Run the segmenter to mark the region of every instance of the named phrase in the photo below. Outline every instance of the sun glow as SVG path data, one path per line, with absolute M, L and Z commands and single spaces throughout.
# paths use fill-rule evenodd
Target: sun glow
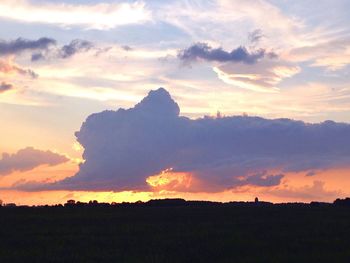
M 158 190 L 170 190 L 189 189 L 192 185 L 192 179 L 193 179 L 191 174 L 182 172 L 177 172 L 173 171 L 173 167 L 168 169 L 164 170 L 160 173 L 149 177 L 145 180 L 153 189 Z
M 80 142 L 75 141 L 72 146 L 72 149 L 78 152 L 80 152 L 84 150 L 83 146 L 79 143 Z

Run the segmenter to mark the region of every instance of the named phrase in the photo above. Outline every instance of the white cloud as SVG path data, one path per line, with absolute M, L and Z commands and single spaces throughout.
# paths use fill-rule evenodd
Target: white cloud
M 118 26 L 136 23 L 139 23 L 150 20 L 150 14 L 145 8 L 145 4 L 141 2 L 136 2 L 131 4 L 127 3 L 102 3 L 90 5 L 78 5 L 59 3 L 55 3 L 36 5 L 31 3 L 27 0 L 2 0 L 0 3 L 0 17 L 10 19 L 17 20 L 23 22 L 57 24 L 63 26 L 83 26 L 88 28 L 101 29 L 110 29 Z
M 298 47 L 293 49 L 286 55 L 286 59 L 297 61 L 310 61 L 312 66 L 323 67 L 333 71 L 341 69 L 350 64 L 350 37 L 345 37 L 336 39 L 327 40 L 320 43 L 316 42 L 312 44 L 305 46 Z
M 265 37 L 260 44 L 272 46 L 277 49 L 284 47 L 291 47 L 304 42 L 297 34 L 298 30 L 303 27 L 302 20 L 294 17 L 290 17 L 282 13 L 279 8 L 265 1 L 254 1 L 248 0 L 244 1 L 236 0 L 218 0 L 216 1 L 178 1 L 170 5 L 165 5 L 154 12 L 154 16 L 161 20 L 165 21 L 180 28 L 192 37 L 194 41 L 204 41 L 212 45 L 217 44 L 227 47 L 238 45 L 247 40 L 247 33 L 258 28 L 261 29 Z
M 227 63 L 213 68 L 214 72 L 216 72 L 219 79 L 220 79 L 227 84 L 232 85 L 236 87 L 255 91 L 264 92 L 277 92 L 279 89 L 278 84 L 286 78 L 291 77 L 300 72 L 300 67 L 278 60 L 266 60 L 266 59 L 255 64 L 247 65 L 243 64 Z

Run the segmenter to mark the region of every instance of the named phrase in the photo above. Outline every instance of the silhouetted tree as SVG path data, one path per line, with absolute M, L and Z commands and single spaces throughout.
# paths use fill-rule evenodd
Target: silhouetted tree
M 155 199 L 149 200 L 146 204 L 149 206 L 179 206 L 186 205 L 186 201 L 183 199 L 178 198 L 170 199 L 172 198 L 167 199 L 167 198 L 165 199 Z
M 334 205 L 343 206 L 350 206 L 350 198 L 340 199 L 339 198 L 334 201 Z
M 68 207 L 69 206 L 75 206 L 76 203 L 75 200 L 74 200 L 70 199 L 72 200 L 67 200 L 67 201 L 64 206 Z
M 88 204 L 83 202 L 77 201 L 75 205 L 81 207 L 82 207 L 87 205 Z

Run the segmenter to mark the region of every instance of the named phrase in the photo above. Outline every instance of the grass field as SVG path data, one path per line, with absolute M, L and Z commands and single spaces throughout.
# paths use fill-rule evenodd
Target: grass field
M 155 263 L 176 262 L 298 262 L 350 262 L 350 208 L 331 206 L 286 205 L 282 206 L 234 205 L 139 206 L 75 207 L 0 207 L 0 262 L 151 262 Z

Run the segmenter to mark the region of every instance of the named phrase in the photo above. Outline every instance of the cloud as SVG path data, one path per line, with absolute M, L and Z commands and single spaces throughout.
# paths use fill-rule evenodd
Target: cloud
M 13 74 L 26 75 L 32 78 L 37 78 L 38 76 L 39 75 L 32 70 L 30 69 L 24 69 L 19 66 L 15 64 L 10 60 L 4 61 L 6 60 L 0 60 L 0 73 L 4 73 L 5 75 L 5 76 L 9 74 Z
M 77 40 L 74 40 L 70 43 L 68 45 L 64 45 L 61 49 L 60 56 L 63 58 L 67 58 L 72 56 L 77 53 L 82 51 L 86 51 L 90 50 L 93 46 L 93 45 L 91 42 L 83 40 L 75 39 Z
M 323 41 L 319 43 L 321 41 L 314 41 L 314 43 L 304 46 L 298 47 L 291 49 L 288 55 L 288 59 L 300 62 L 309 62 L 311 66 L 316 67 L 324 67 L 328 69 L 333 71 L 340 70 L 344 68 L 350 64 L 350 49 L 349 45 L 350 41 L 350 36 L 345 37 L 341 36 L 337 36 L 335 40 L 331 40 Z
M 69 160 L 66 156 L 56 153 L 49 151 L 44 151 L 35 149 L 31 147 L 27 147 L 18 151 L 18 152 L 13 154 L 3 153 L 2 158 L 0 161 L 0 175 L 6 175 L 16 171 L 22 172 L 31 170 L 41 165 L 46 165 L 53 166 L 67 162 Z
M 141 2 L 129 3 L 111 3 L 83 4 L 51 3 L 45 3 L 35 4 L 25 0 L 19 0 L 15 1 L 9 0 L 2 0 L 0 4 L 0 17 L 22 22 L 33 23 L 55 24 L 61 26 L 82 26 L 88 28 L 105 30 L 128 24 L 142 23 L 151 20 L 151 14 L 145 8 L 145 4 Z
M 285 79 L 293 76 L 300 72 L 301 68 L 290 63 L 283 61 L 279 59 L 264 59 L 253 65 L 240 64 L 230 63 L 226 63 L 213 68 L 214 72 L 217 73 L 219 79 L 220 79 L 227 84 L 232 85 L 236 87 L 260 92 L 275 92 L 280 89 L 276 86 Z
M 300 72 L 300 68 L 290 63 L 283 61 L 273 52 L 266 52 L 264 48 L 250 53 L 245 47 L 239 47 L 229 52 L 225 51 L 221 48 L 213 48 L 205 43 L 197 43 L 186 49 L 182 50 L 178 53 L 178 58 L 186 64 L 197 61 L 202 60 L 214 62 L 213 71 L 217 74 L 218 78 L 227 84 L 240 88 L 261 92 L 274 92 L 278 91 L 278 87 L 275 86 L 284 79 L 290 77 Z M 258 41 L 260 31 L 254 33 L 254 41 Z
M 253 64 L 266 55 L 264 48 L 253 52 L 249 52 L 246 48 L 241 46 L 229 52 L 222 49 L 221 47 L 217 48 L 213 48 L 206 43 L 197 43 L 187 48 L 182 50 L 178 54 L 178 58 L 184 62 L 187 63 L 195 62 L 199 60 L 213 61 L 218 62 L 242 62 L 248 64 Z
M 341 191 L 335 190 L 331 190 L 325 189 L 325 183 L 321 181 L 313 181 L 312 185 L 307 185 L 299 187 L 291 187 L 272 189 L 263 192 L 265 193 L 269 193 L 274 195 L 278 197 L 294 199 L 315 200 L 321 201 L 322 200 L 331 200 L 343 195 Z
M 31 61 L 36 61 L 43 60 L 45 59 L 45 55 L 42 53 L 33 53 L 31 57 Z
M 239 116 L 215 118 L 206 117 L 193 120 L 179 115 L 179 106 L 163 88 L 153 91 L 133 108 L 114 111 L 106 111 L 90 115 L 76 134 L 77 140 L 84 148 L 83 158 L 85 159 L 76 175 L 54 184 L 43 186 L 43 189 L 108 190 L 149 190 L 166 182 L 174 187 L 188 191 L 219 191 L 245 185 L 252 185 L 269 187 L 280 183 L 285 173 L 315 171 L 350 166 L 350 124 L 328 122 L 313 124 L 287 119 L 266 119 L 257 117 Z M 180 187 L 181 182 L 185 183 L 187 187 Z M 149 177 L 162 174 L 159 178 Z M 171 172 L 161 173 L 170 169 Z
M 37 40 L 31 40 L 20 38 L 10 41 L 3 41 L 5 40 L 0 41 L 0 55 L 11 55 L 20 53 L 26 51 L 43 50 L 48 49 L 51 45 L 55 45 L 56 41 L 53 39 L 44 37 Z
M 65 45 L 60 48 L 53 49 L 44 53 L 36 53 L 32 54 L 32 56 L 31 60 L 33 61 L 37 61 L 50 58 L 52 57 L 57 58 L 65 59 L 71 57 L 77 53 L 84 52 L 88 51 L 94 47 L 93 43 L 90 42 L 85 40 L 76 39 Z
M 0 94 L 10 90 L 13 89 L 13 85 L 9 83 L 3 82 L 1 82 L 0 87 Z
M 265 171 L 258 173 L 250 176 L 241 181 L 242 186 L 243 185 L 247 185 L 264 186 L 273 186 L 278 185 L 281 183 L 281 179 L 285 176 L 282 174 L 270 175 Z
M 133 48 L 127 45 L 122 45 L 121 48 L 126 51 L 132 51 L 133 49 Z
M 238 44 L 237 40 L 245 38 L 246 32 L 251 31 L 259 27 L 268 38 L 264 39 L 268 44 L 269 47 L 276 47 L 295 46 L 300 40 L 301 37 L 295 33 L 301 28 L 303 20 L 295 16 L 289 16 L 274 4 L 264 0 L 260 1 L 218 0 L 214 1 L 173 1 L 170 5 L 163 1 L 165 4 L 159 9 L 155 10 L 153 15 L 158 18 L 181 29 L 193 39 L 200 41 L 220 42 L 226 45 L 234 43 Z
M 256 44 L 264 37 L 263 33 L 261 29 L 257 29 L 255 30 L 254 30 L 248 34 L 248 39 L 252 44 Z
M 33 61 L 46 60 L 44 59 L 56 58 L 65 59 L 69 58 L 78 53 L 85 52 L 86 52 L 94 48 L 94 44 L 91 42 L 84 40 L 78 39 L 74 39 L 76 40 L 72 40 L 69 44 L 64 45 L 61 47 L 56 47 L 49 50 L 45 50 L 44 52 L 33 53 L 31 59 Z M 103 52 L 103 50 L 98 50 L 99 53 Z
M 317 173 L 313 171 L 309 171 L 308 174 L 307 172 L 305 176 L 315 176 L 316 174 Z

